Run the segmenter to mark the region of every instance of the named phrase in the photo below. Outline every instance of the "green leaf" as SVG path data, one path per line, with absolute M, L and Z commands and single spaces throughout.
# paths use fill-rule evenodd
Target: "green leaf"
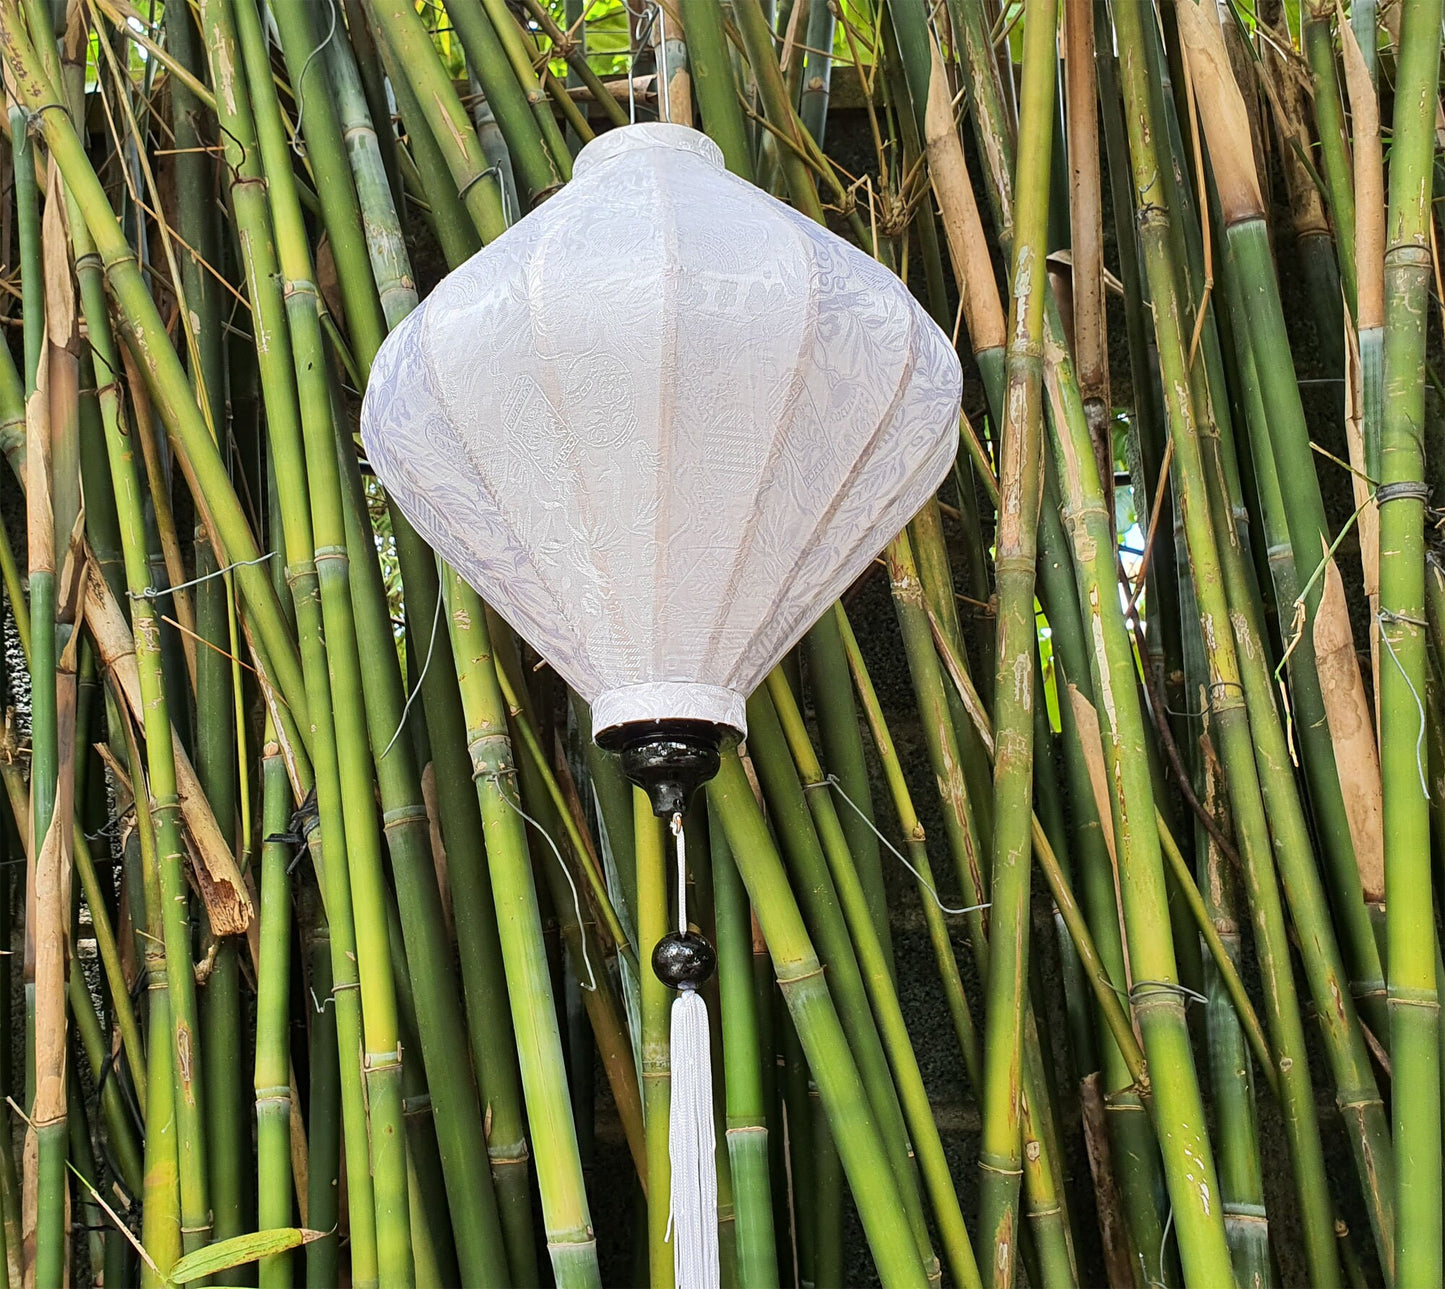
M 328 1232 L 299 1228 L 286 1227 L 248 1233 L 214 1243 L 183 1257 L 173 1265 L 167 1276 L 168 1283 L 179 1285 L 207 1277 L 228 1269 L 281 1253 L 323 1237 Z

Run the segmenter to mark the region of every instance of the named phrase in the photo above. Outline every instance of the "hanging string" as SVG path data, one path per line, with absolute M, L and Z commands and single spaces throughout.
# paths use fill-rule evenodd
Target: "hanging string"
M 1419 724 L 1415 750 L 1418 770 L 1423 794 L 1428 801 L 1430 795 L 1423 760 L 1423 743 L 1426 725 L 1426 716 L 1422 701 L 1410 677 L 1399 660 L 1392 642 L 1385 628 L 1386 623 L 1399 623 L 1423 629 L 1428 626 L 1424 621 L 1381 608 L 1376 615 L 1380 628 L 1380 638 L 1393 663 L 1408 687 L 1416 704 L 1419 717 Z
M 932 883 L 881 833 L 872 820 L 845 791 L 836 775 L 830 774 L 825 779 L 803 786 L 808 790 L 831 786 L 858 815 L 881 842 L 918 881 L 941 912 L 952 915 L 962 915 L 991 908 L 991 901 L 959 908 L 944 905 Z
M 405 703 L 396 728 L 379 760 L 384 760 L 404 728 L 413 703 L 421 691 L 431 663 L 438 633 L 437 628 L 439 623 L 442 597 L 437 594 L 427 653 L 423 667 L 410 694 Z
M 655 26 L 658 34 L 655 55 L 654 88 L 657 94 L 660 119 L 670 122 L 670 105 L 667 90 L 666 33 L 665 16 L 662 6 L 656 2 L 647 3 L 640 9 L 633 9 L 632 0 L 624 0 L 629 17 L 639 19 L 640 23 L 629 42 L 628 59 L 628 91 L 629 123 L 636 124 L 635 69 L 636 59 L 651 39 Z
M 273 551 L 253 559 L 236 561 L 188 581 L 163 588 L 148 587 L 139 592 L 127 591 L 126 596 L 132 600 L 157 600 L 178 591 L 190 588 L 224 575 L 237 568 L 262 564 L 273 558 L 277 552 Z
M 685 936 L 688 931 L 686 896 L 687 878 L 685 854 L 685 838 L 682 813 L 676 811 L 672 817 L 670 828 L 675 840 L 678 900 L 678 933 Z
M 482 776 L 496 782 L 499 795 L 524 821 L 535 829 L 548 843 L 569 886 L 578 924 L 582 958 L 588 974 L 588 982 L 580 987 L 596 992 L 597 987 L 596 979 L 588 952 L 578 889 L 555 841 L 543 826 L 525 811 L 518 802 L 513 800 L 501 781 L 504 774 L 512 774 L 516 772 L 498 770 Z
M 302 130 L 305 102 L 304 77 L 313 60 L 322 53 L 335 35 L 337 27 L 337 12 L 334 0 L 326 0 L 330 15 L 330 25 L 326 35 L 307 57 L 295 82 L 297 97 L 297 115 L 292 140 L 292 149 L 297 156 L 304 160 L 307 156 Z

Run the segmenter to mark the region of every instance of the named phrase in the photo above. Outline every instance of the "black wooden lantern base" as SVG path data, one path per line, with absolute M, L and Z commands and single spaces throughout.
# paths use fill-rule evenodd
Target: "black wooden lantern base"
M 605 732 L 597 741 L 603 748 L 620 754 L 625 777 L 647 793 L 655 816 L 671 821 L 683 814 L 697 789 L 717 774 L 720 764 L 720 746 L 725 729 L 705 722 L 680 720 L 618 727 Z M 696 989 L 710 978 L 716 967 L 716 951 L 705 937 L 689 929 L 668 934 L 656 943 L 651 958 L 656 977 L 672 989 Z
M 725 731 L 723 727 L 700 721 L 677 720 L 620 726 L 603 732 L 597 741 L 604 749 L 620 753 L 623 771 L 628 779 L 647 793 L 656 816 L 669 820 L 676 814 L 683 813 L 694 792 L 716 774 L 720 765 L 719 747 Z

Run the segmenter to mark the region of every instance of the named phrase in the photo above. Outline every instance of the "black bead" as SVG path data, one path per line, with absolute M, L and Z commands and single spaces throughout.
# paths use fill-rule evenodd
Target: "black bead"
M 716 966 L 716 951 L 704 936 L 692 932 L 684 933 L 672 932 L 657 942 L 652 955 L 652 965 L 657 978 L 668 987 L 676 989 L 686 986 L 698 987 L 712 976 Z

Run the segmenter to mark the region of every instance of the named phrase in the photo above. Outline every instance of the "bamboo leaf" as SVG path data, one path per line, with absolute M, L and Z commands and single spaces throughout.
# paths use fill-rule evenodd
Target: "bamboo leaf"
M 168 1283 L 177 1285 L 189 1283 L 266 1257 L 273 1256 L 322 1238 L 329 1233 L 305 1228 L 284 1227 L 248 1233 L 209 1245 L 183 1257 L 174 1264 L 167 1276 Z

